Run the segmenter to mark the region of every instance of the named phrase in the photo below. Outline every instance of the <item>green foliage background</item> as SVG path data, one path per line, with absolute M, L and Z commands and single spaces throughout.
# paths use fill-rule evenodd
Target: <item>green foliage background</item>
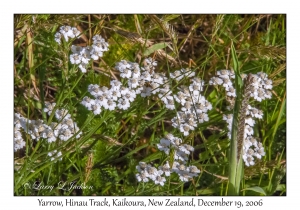
M 155 96 L 146 99 L 138 98 L 126 112 L 113 112 L 105 111 L 95 117 L 79 103 L 87 93 L 88 84 L 108 85 L 113 76 L 119 77 L 114 65 L 122 59 L 140 63 L 147 56 L 155 58 L 158 62 L 157 72 L 169 73 L 182 68 L 191 68 L 201 78 L 207 82 L 219 69 L 233 69 L 233 64 L 230 52 L 232 43 L 235 47 L 241 73 L 256 73 L 262 71 L 268 74 L 273 81 L 273 96 L 271 100 L 264 101 L 256 107 L 264 111 L 264 118 L 256 123 L 255 132 L 265 147 L 266 156 L 253 166 L 245 168 L 240 195 L 285 195 L 286 171 L 286 38 L 286 15 L 279 15 L 152 15 L 94 15 L 14 15 L 14 109 L 28 119 L 42 119 L 50 124 L 51 120 L 43 113 L 44 101 L 56 102 L 60 106 L 68 109 L 84 134 L 79 140 L 73 139 L 60 146 L 47 144 L 45 140 L 37 142 L 31 140 L 26 135 L 26 148 L 15 153 L 15 195 L 227 195 L 228 187 L 228 156 L 229 142 L 227 138 L 226 124 L 222 119 L 222 114 L 226 112 L 225 91 L 208 85 L 204 92 L 205 97 L 213 104 L 213 109 L 209 114 L 210 122 L 202 123 L 190 136 L 184 137 L 169 124 L 175 113 L 167 110 Z M 172 182 L 160 187 L 150 183 L 144 184 L 138 183 L 135 177 L 137 163 L 142 160 L 159 166 L 166 158 L 155 146 L 166 132 L 170 132 L 183 138 L 185 142 L 192 144 L 196 148 L 189 162 L 199 167 L 202 173 L 191 182 L 183 183 L 172 176 Z M 93 63 L 84 76 L 77 67 L 69 63 L 70 45 L 75 44 L 83 46 L 90 45 L 95 34 L 101 34 L 109 44 L 109 49 L 100 60 Z M 56 185 L 60 182 L 74 182 L 94 187 L 91 189 L 65 191 L 57 189 L 53 191 L 26 189 L 24 183 L 42 183 L 46 185 Z M 59 46 L 54 40 L 54 35 L 62 25 L 75 26 L 83 32 L 82 38 Z M 63 161 L 50 162 L 46 154 L 53 149 L 60 149 L 63 154 Z M 139 37 L 142 41 L 138 41 L 134 37 Z M 159 49 L 165 52 L 159 55 Z

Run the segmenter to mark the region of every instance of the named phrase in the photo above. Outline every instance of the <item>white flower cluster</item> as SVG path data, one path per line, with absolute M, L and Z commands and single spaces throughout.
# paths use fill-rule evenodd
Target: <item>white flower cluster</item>
M 25 146 L 25 142 L 22 137 L 20 130 L 21 127 L 26 133 L 30 135 L 31 138 L 38 141 L 41 138 L 47 139 L 49 143 L 56 141 L 58 137 L 61 140 L 66 141 L 72 137 L 76 134 L 76 138 L 79 138 L 82 132 L 79 132 L 79 129 L 76 123 L 72 120 L 70 115 L 67 110 L 63 109 L 55 111 L 55 116 L 59 123 L 53 122 L 49 125 L 44 124 L 43 120 L 30 120 L 26 118 L 21 116 L 19 113 L 15 113 L 14 123 L 15 127 L 14 140 L 14 145 L 15 151 L 24 147 Z M 46 108 L 43 110 L 50 115 L 55 105 L 56 104 L 46 103 Z
M 244 130 L 243 153 L 243 159 L 246 166 L 254 165 L 254 157 L 261 159 L 265 154 L 263 145 L 259 142 L 253 137 L 254 131 L 253 129 L 255 122 L 254 118 L 262 119 L 264 113 L 260 110 L 248 105 L 247 107 L 246 114 Z M 253 79 L 251 85 L 250 90 L 251 92 L 249 96 L 260 102 L 267 98 L 271 98 L 272 94 L 270 91 L 272 88 L 272 80 L 268 79 L 267 73 L 259 72 L 259 73 L 251 75 Z M 222 70 L 217 72 L 218 77 L 211 78 L 209 83 L 212 85 L 221 85 L 221 84 L 225 87 L 228 96 L 236 97 L 235 90 L 232 86 L 230 79 L 234 79 L 234 75 L 231 71 L 227 70 Z M 227 122 L 228 133 L 228 137 L 231 138 L 233 115 L 229 114 L 227 115 L 223 115 L 223 119 Z M 247 77 L 247 75 L 243 75 L 243 79 Z
M 255 100 L 260 102 L 263 100 L 267 99 L 271 99 L 272 95 L 271 90 L 273 86 L 272 85 L 272 80 L 268 79 L 268 75 L 266 73 L 262 72 L 258 72 L 257 74 L 252 74 L 252 77 L 254 77 L 254 80 L 252 84 L 251 90 L 251 94 L 250 96 L 255 99 Z
M 97 60 L 101 57 L 103 57 L 103 52 L 108 51 L 108 47 L 109 45 L 100 35 L 96 35 L 92 38 L 93 40 L 93 45 L 91 46 L 84 47 L 72 45 L 71 50 L 73 54 L 70 55 L 70 62 L 73 64 L 77 64 L 82 72 L 82 73 L 86 73 L 86 69 L 88 64 L 91 59 L 96 60 Z
M 157 64 L 151 58 L 147 58 L 144 62 L 144 66 L 140 68 L 140 67 L 137 63 L 133 63 L 123 60 L 116 65 L 116 69 L 120 71 L 120 77 L 128 79 L 127 83 L 128 87 L 123 86 L 121 82 L 117 80 L 112 80 L 110 83 L 111 86 L 109 90 L 106 86 L 98 87 L 100 86 L 96 84 L 92 84 L 88 86 L 88 91 L 95 99 L 85 96 L 81 104 L 85 106 L 87 109 L 92 111 L 96 115 L 101 113 L 102 107 L 105 109 L 114 110 L 117 108 L 124 110 L 127 110 L 130 106 L 131 102 L 133 102 L 139 93 L 142 97 L 150 96 L 160 90 L 159 86 L 163 84 L 166 79 L 163 75 L 154 73 L 154 69 Z
M 81 130 L 79 133 L 79 127 L 78 129 L 77 123 L 72 120 L 71 116 L 66 109 L 57 109 L 55 112 L 55 117 L 59 123 L 55 122 L 51 122 L 50 128 L 53 130 L 46 136 L 51 136 L 51 138 L 48 137 L 48 142 L 52 142 L 56 140 L 57 137 L 61 140 L 66 141 L 68 140 L 76 134 L 75 138 L 79 139 L 82 133 Z M 48 112 L 49 117 L 56 104 L 52 103 L 46 102 L 44 110 L 44 112 Z
M 123 60 L 116 65 L 116 69 L 120 71 L 120 77 L 128 79 L 128 85 L 135 90 L 136 94 L 139 94 L 143 97 L 158 93 L 159 97 L 168 109 L 175 110 L 175 101 L 182 105 L 181 111 L 177 111 L 177 117 L 172 119 L 172 125 L 177 128 L 186 136 L 196 127 L 198 123 L 203 123 L 204 121 L 208 121 L 208 115 L 206 114 L 208 110 L 212 109 L 212 106 L 200 93 L 203 89 L 204 82 L 198 78 L 193 78 L 189 87 L 185 86 L 181 86 L 176 94 L 174 96 L 170 88 L 169 81 L 165 75 L 153 72 L 157 63 L 150 58 L 147 58 L 144 62 L 144 67 L 140 68 L 138 64 L 129 62 Z M 195 72 L 184 69 L 182 69 L 170 74 L 170 77 L 178 81 L 185 77 L 195 77 Z
M 217 71 L 217 75 L 216 77 L 212 77 L 209 82 L 210 85 L 221 85 L 225 88 L 226 92 L 226 95 L 229 96 L 236 97 L 236 92 L 232 82 L 232 81 L 230 80 L 235 78 L 234 72 L 233 72 L 229 70 L 219 70 L 221 71 Z
M 155 184 L 159 184 L 163 186 L 166 179 L 165 177 L 169 177 L 172 172 L 177 173 L 181 181 L 185 182 L 189 181 L 193 177 L 198 176 L 200 170 L 195 166 L 188 166 L 186 165 L 188 158 L 189 154 L 195 150 L 191 145 L 186 144 L 182 144 L 182 139 L 175 137 L 171 134 L 167 134 L 165 138 L 162 138 L 157 146 L 159 150 L 165 152 L 165 154 L 170 155 L 170 151 L 173 150 L 174 157 L 174 161 L 175 160 L 171 168 L 168 161 L 163 165 L 158 167 L 158 169 L 148 164 L 141 162 L 136 167 L 139 173 L 135 175 L 139 182 L 148 182 L 149 179 L 155 182 Z
M 19 115 L 21 114 L 15 113 L 14 124 L 14 151 L 16 151 L 23 148 L 26 144 L 26 143 L 23 138 L 22 135 L 20 128 L 25 127 L 26 125 L 26 121 Z
M 123 60 L 117 64 L 115 68 L 119 71 L 120 71 L 120 76 L 127 79 L 129 88 L 133 89 L 136 93 L 136 94 L 140 94 L 142 97 L 146 97 L 159 92 L 164 89 L 168 89 L 168 84 L 167 86 L 168 81 L 164 74 L 161 74 L 155 73 L 155 66 L 157 66 L 157 62 L 152 60 L 152 58 L 146 58 L 143 63 L 143 67 L 141 67 L 136 63 L 134 63 Z M 162 86 L 166 86 L 167 87 L 162 87 Z
M 129 88 L 122 86 L 121 82 L 117 80 L 113 80 L 109 83 L 111 84 L 111 88 L 109 89 L 105 86 L 99 87 L 99 85 L 93 84 L 89 85 L 88 88 L 89 93 L 96 99 L 92 99 L 86 95 L 83 99 L 81 103 L 84 106 L 89 110 L 94 111 L 92 112 L 96 115 L 101 113 L 102 107 L 105 109 L 114 110 L 118 107 L 120 109 L 126 110 L 130 107 L 130 103 L 135 99 L 136 95 L 135 91 Z
M 62 160 L 62 156 L 61 158 L 62 154 L 61 152 L 57 152 L 57 150 L 53 150 L 53 151 L 48 153 L 48 156 L 51 157 L 51 161 L 54 161 L 55 159 Z
M 55 35 L 55 41 L 59 44 L 61 44 L 61 38 L 64 37 L 65 41 L 68 42 L 69 38 L 75 38 L 75 37 L 79 38 L 80 32 L 76 27 L 65 26 L 61 26 L 59 32 L 58 31 Z
M 189 135 L 189 132 L 197 127 L 199 123 L 202 123 L 209 120 L 207 113 L 207 111 L 212 109 L 211 103 L 206 100 L 204 96 L 201 95 L 201 91 L 203 90 L 204 83 L 205 82 L 195 76 L 193 79 L 192 77 L 192 82 L 189 87 L 185 86 L 180 87 L 178 92 L 174 95 L 174 99 L 181 105 L 181 110 L 177 112 L 177 116 L 172 119 L 172 123 L 173 127 L 180 129 L 184 136 Z M 173 100 L 173 98 L 169 97 L 168 100 Z
M 246 166 L 254 165 L 255 164 L 254 159 L 254 157 L 261 159 L 261 157 L 265 155 L 264 149 L 263 145 L 259 142 L 253 136 L 254 132 L 253 128 L 255 123 L 254 118 L 262 119 L 263 114 L 262 111 L 248 105 L 247 111 L 246 114 L 244 134 L 243 147 L 243 159 L 245 163 Z M 231 114 L 227 114 L 229 115 L 223 115 L 223 119 L 228 123 L 227 127 L 229 131 L 228 133 L 228 137 L 231 138 L 231 131 L 232 127 L 233 115 Z
M 254 77 L 251 89 L 251 97 L 260 102 L 265 99 L 269 99 L 273 96 L 270 90 L 272 89 L 272 80 L 268 79 L 268 75 L 266 73 L 262 72 L 258 72 L 257 74 L 252 74 L 253 78 Z M 227 96 L 236 97 L 236 93 L 235 89 L 231 80 L 235 78 L 234 72 L 229 70 L 219 70 L 221 71 L 217 71 L 217 75 L 216 77 L 212 77 L 209 82 L 210 85 L 221 85 L 225 88 Z M 244 78 L 248 75 L 244 74 L 241 76 Z
M 178 112 L 176 117 L 172 119 L 173 126 L 179 129 L 185 136 L 189 134 L 190 130 L 194 130 L 198 123 L 203 123 L 204 121 L 208 121 L 207 111 L 213 108 L 212 106 L 200 93 L 203 89 L 204 82 L 197 78 L 193 78 L 189 87 L 181 86 L 177 94 L 174 96 L 170 88 L 169 81 L 165 75 L 154 71 L 157 63 L 150 58 L 146 58 L 143 63 L 143 67 L 140 67 L 139 64 L 123 60 L 117 63 L 115 68 L 120 72 L 120 76 L 127 80 L 128 87 L 122 86 L 121 82 L 117 80 L 110 81 L 111 87 L 110 89 L 104 86 L 99 88 L 99 85 L 93 84 L 89 85 L 88 90 L 95 99 L 86 96 L 81 103 L 83 105 L 89 110 L 91 110 L 96 115 L 101 113 L 102 107 L 105 109 L 113 110 L 117 107 L 124 110 L 128 109 L 138 93 L 142 97 L 146 97 L 158 93 L 159 97 L 168 109 L 175 110 L 175 101 L 182 105 L 181 111 Z M 194 76 L 195 73 L 182 69 L 174 72 L 177 76 L 188 77 Z M 171 73 L 171 77 L 175 77 Z
M 176 80 L 179 81 L 185 77 L 191 77 L 195 76 L 195 72 L 193 72 L 188 69 L 186 69 L 182 68 L 181 70 L 177 70 L 172 73 L 170 73 L 170 76 L 171 78 Z
M 254 118 L 261 119 L 262 119 L 264 113 L 260 110 L 255 108 L 248 105 L 246 113 L 245 126 L 244 134 L 243 149 L 243 159 L 245 163 L 246 166 L 254 165 L 254 157 L 261 159 L 261 157 L 265 155 L 264 146 L 253 137 L 254 132 L 253 128 L 255 123 Z

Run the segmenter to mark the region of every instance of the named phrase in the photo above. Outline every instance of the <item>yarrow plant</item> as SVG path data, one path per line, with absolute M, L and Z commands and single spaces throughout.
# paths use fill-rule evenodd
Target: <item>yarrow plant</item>
M 272 87 L 272 80 L 268 79 L 268 75 L 262 72 L 258 72 L 257 74 L 242 75 L 244 80 L 248 79 L 245 84 L 244 97 L 240 111 L 240 120 L 241 124 L 239 126 L 238 152 L 243 148 L 242 149 L 242 157 L 244 161 L 246 166 L 255 165 L 254 157 L 259 159 L 266 154 L 265 153 L 263 145 L 254 137 L 253 138 L 254 132 L 255 119 L 263 119 L 263 111 L 249 105 L 249 98 L 252 98 L 257 101 L 260 102 L 265 99 L 270 99 L 272 95 L 271 91 Z M 235 90 L 231 81 L 231 79 L 234 79 L 234 73 L 229 70 L 222 70 L 217 72 L 217 77 L 212 77 L 209 82 L 209 84 L 214 85 L 221 85 L 225 88 L 227 96 L 235 98 L 236 97 Z M 233 115 L 229 114 L 227 115 L 223 115 L 223 119 L 227 122 L 228 133 L 228 137 L 231 138 Z M 238 159 L 241 154 L 238 153 Z
M 58 44 L 62 44 L 61 43 L 62 36 L 64 38 L 67 43 L 69 40 L 69 38 L 79 38 L 80 36 L 80 32 L 76 27 L 66 26 L 61 26 L 59 32 L 58 31 L 55 35 L 55 40 Z
M 151 179 L 155 184 L 163 186 L 166 180 L 172 173 L 176 173 L 182 182 L 187 182 L 200 173 L 200 170 L 196 166 L 187 164 L 188 156 L 195 150 L 192 146 L 188 144 L 183 144 L 182 139 L 176 137 L 171 134 L 167 134 L 165 137 L 161 139 L 159 144 L 157 144 L 157 148 L 161 151 L 168 155 L 169 160 L 175 160 L 171 167 L 168 160 L 162 165 L 156 168 L 144 162 L 140 162 L 136 167 L 139 173 L 135 175 L 139 182 L 147 182 Z
M 95 61 L 100 59 L 99 58 L 103 57 L 103 52 L 108 51 L 108 47 L 109 45 L 100 35 L 96 35 L 92 38 L 93 42 L 92 46 L 88 46 L 84 47 L 72 45 L 71 50 L 73 54 L 70 55 L 70 62 L 73 64 L 77 64 L 82 72 L 82 73 L 86 73 L 88 64 L 89 64 L 90 60 L 91 60 Z
M 31 120 L 26 118 L 22 116 L 18 113 L 15 113 L 14 124 L 15 130 L 14 147 L 15 151 L 17 151 L 25 146 L 25 142 L 22 135 L 21 131 L 25 132 L 26 134 L 30 135 L 31 139 L 38 141 L 42 138 L 47 140 L 48 143 L 56 142 L 57 140 L 64 141 L 68 140 L 74 136 L 76 139 L 80 138 L 82 133 L 79 129 L 76 122 L 75 123 L 66 109 L 56 109 L 54 114 L 57 122 L 53 122 L 49 125 L 45 124 L 43 120 Z M 53 110 L 56 104 L 47 102 L 45 105 L 44 111 L 50 116 Z M 51 152 L 47 154 L 51 157 L 57 152 Z M 61 154 L 59 151 L 57 154 L 58 158 Z
M 180 30 L 175 17 L 148 15 L 138 15 L 133 18 L 105 15 L 70 15 L 64 20 L 56 21 L 52 28 L 50 22 L 40 28 L 41 19 L 37 15 L 35 20 L 26 22 L 27 26 L 16 30 L 15 48 L 15 114 L 14 119 L 15 195 L 207 195 L 250 195 L 263 194 L 270 195 L 280 188 L 278 182 L 275 178 L 284 159 L 284 146 L 277 148 L 276 138 L 280 138 L 285 134 L 277 132 L 285 121 L 285 96 L 284 91 L 275 93 L 278 89 L 282 68 L 275 70 L 277 63 L 284 63 L 279 59 L 268 53 L 268 66 L 255 55 L 252 40 L 244 39 L 236 52 L 232 41 L 228 55 L 222 51 L 231 44 L 227 36 L 238 37 L 235 33 L 241 31 L 248 33 L 242 26 L 252 27 L 251 21 L 241 24 L 231 24 L 227 16 L 204 18 L 205 22 L 219 20 L 223 27 L 214 27 L 214 39 L 210 43 L 211 30 L 198 29 L 185 31 L 203 35 L 207 44 L 199 43 L 203 47 L 201 51 L 196 47 L 192 49 L 186 35 Z M 93 189 L 85 188 L 68 191 L 40 191 L 24 187 L 26 183 L 36 182 L 49 186 L 57 182 L 74 183 L 79 186 L 93 186 Z M 283 49 L 260 42 L 258 46 L 274 48 L 278 52 Z M 213 72 L 222 63 L 234 70 L 223 69 Z M 132 23 L 139 27 L 144 23 L 150 23 L 137 28 L 137 33 L 132 31 Z M 188 29 L 190 23 L 184 16 L 180 17 Z M 270 179 L 268 183 L 260 178 L 268 173 Z M 282 152 L 277 164 L 271 159 Z M 45 28 L 50 29 L 48 33 L 37 34 Z M 36 33 L 23 33 L 31 27 Z M 193 39 L 193 45 L 198 46 L 199 39 Z M 62 22 L 67 24 L 57 28 L 57 22 Z M 260 37 L 254 40 L 270 40 L 265 37 Z M 187 63 L 185 58 L 194 58 Z M 266 71 L 257 73 L 257 68 Z M 273 30 L 267 30 L 270 37 Z
M 84 47 L 73 45 L 71 47 L 72 54 L 70 56 L 70 63 L 78 65 L 78 66 L 82 72 L 82 73 L 86 73 L 88 65 L 91 59 L 95 61 L 100 59 L 99 58 L 103 57 L 103 52 L 108 51 L 108 47 L 109 45 L 100 35 L 96 35 L 92 38 L 93 42 L 92 46 L 88 46 Z M 55 41 L 59 44 L 61 44 L 61 38 L 64 37 L 65 41 L 68 42 L 70 37 L 71 38 L 80 38 L 80 32 L 77 28 L 68 26 L 60 26 L 60 31 L 55 34 Z

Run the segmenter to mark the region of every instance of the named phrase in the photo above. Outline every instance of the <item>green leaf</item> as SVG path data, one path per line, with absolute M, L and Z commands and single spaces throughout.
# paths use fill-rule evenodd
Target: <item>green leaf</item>
M 244 191 L 248 190 L 256 192 L 261 194 L 266 195 L 266 193 L 261 187 L 255 186 L 256 187 L 252 187 L 241 190 Z
M 151 46 L 144 51 L 143 55 L 146 56 L 150 55 L 152 53 L 157 50 L 162 49 L 168 46 L 168 44 L 164 42 L 162 43 L 158 43 Z

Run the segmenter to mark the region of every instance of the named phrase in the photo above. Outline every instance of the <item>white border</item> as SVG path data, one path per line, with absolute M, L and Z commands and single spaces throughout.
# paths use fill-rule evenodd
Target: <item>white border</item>
M 299 112 L 298 91 L 298 78 L 300 70 L 299 65 L 299 21 L 300 19 L 296 4 L 286 1 L 273 0 L 231 1 L 174 1 L 165 1 L 159 0 L 144 1 L 140 0 L 120 1 L 102 1 L 98 0 L 82 1 L 67 1 L 55 0 L 49 1 L 16 0 L 1 4 L 0 20 L 2 28 L 1 39 L 1 59 L 1 94 L 3 100 L 0 108 L 1 116 L 1 130 L 5 134 L 1 136 L 3 144 L 0 148 L 1 183 L 0 186 L 0 205 L 6 209 L 11 209 L 15 207 L 39 209 L 37 197 L 13 197 L 13 168 L 12 164 L 13 156 L 13 145 L 12 141 L 13 129 L 13 71 L 12 67 L 13 49 L 13 13 L 20 13 L 100 13 L 104 14 L 109 13 L 115 14 L 120 13 L 126 13 L 130 14 L 139 13 L 176 13 L 180 14 L 191 13 L 212 13 L 216 14 L 221 13 L 251 13 L 255 14 L 264 13 L 287 13 L 287 55 L 288 67 L 287 79 L 288 83 L 287 90 L 287 110 L 288 122 L 287 137 L 288 141 L 287 156 L 288 164 L 287 177 L 287 197 L 261 197 L 264 202 L 264 207 L 289 207 L 296 206 L 296 202 L 298 198 L 299 184 L 298 177 L 300 173 L 298 159 L 296 155 L 299 143 L 298 137 L 299 123 L 297 123 L 296 118 Z M 257 199 L 260 197 L 226 197 L 223 199 L 232 200 L 245 200 Z M 64 200 L 68 197 L 39 197 L 43 199 L 54 200 Z M 206 200 L 216 200 L 222 197 L 207 197 Z M 87 200 L 92 197 L 86 197 L 80 198 L 76 197 L 75 200 Z M 136 199 L 147 200 L 147 197 L 136 197 Z M 120 207 L 123 209 L 130 209 L 127 207 Z M 163 199 L 160 197 L 154 197 L 157 199 Z M 211 209 L 220 207 L 208 207 Z

